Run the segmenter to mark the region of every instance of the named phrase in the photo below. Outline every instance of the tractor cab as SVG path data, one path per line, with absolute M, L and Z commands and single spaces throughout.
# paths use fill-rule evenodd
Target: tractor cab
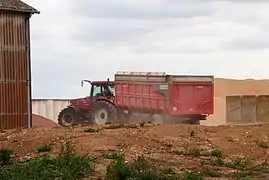
M 114 82 L 109 80 L 105 81 L 97 81 L 81 80 L 81 85 L 82 87 L 85 81 L 91 85 L 90 95 L 83 98 L 79 98 L 70 100 L 70 105 L 59 113 L 58 119 L 58 123 L 63 126 L 70 126 L 74 124 L 83 123 L 89 123 L 89 122 L 97 124 L 105 124 L 108 120 L 109 117 L 114 115 L 116 111 L 114 104 Z
M 82 79 L 81 84 L 83 87 L 83 82 L 87 82 L 91 84 L 90 96 L 89 96 L 86 98 L 97 99 L 101 97 L 110 99 L 114 99 L 114 92 L 115 94 L 114 87 L 114 82 L 110 81 L 109 82 L 109 78 L 107 81 L 92 81 L 92 82 L 87 80 L 83 80 Z

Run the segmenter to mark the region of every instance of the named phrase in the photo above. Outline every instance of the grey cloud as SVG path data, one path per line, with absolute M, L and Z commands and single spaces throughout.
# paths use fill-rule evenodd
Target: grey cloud
M 85 25 L 86 26 L 82 29 L 78 29 L 78 31 L 72 35 L 74 40 L 80 42 L 87 43 L 85 44 L 90 44 L 98 42 L 113 43 L 113 44 L 118 43 L 134 40 L 140 35 L 151 31 L 152 29 L 151 27 L 146 24 L 134 22 L 118 21 L 101 21 L 100 23 Z
M 83 24 L 80 24 L 72 34 L 72 38 L 76 41 L 85 44 L 90 45 L 98 43 L 112 47 L 114 44 L 120 45 L 128 43 L 129 44 L 135 43 L 143 35 L 162 28 L 169 28 L 176 25 L 192 25 L 192 23 L 180 22 L 177 20 L 193 19 L 200 17 L 209 17 L 214 11 L 214 3 L 184 3 L 164 1 L 144 1 L 144 4 L 138 4 L 143 2 L 141 1 L 114 1 L 96 0 L 89 1 L 87 0 L 82 0 L 78 3 L 74 4 L 73 8 L 76 15 L 83 18 Z
M 224 42 L 221 44 L 221 48 L 227 50 L 235 51 L 240 50 L 261 50 L 268 49 L 269 47 L 269 43 L 268 38 L 264 37 L 257 37 L 253 38 L 244 38 L 236 39 L 229 41 Z
M 229 20 L 229 21 L 245 23 L 250 24 L 248 23 L 254 24 L 258 23 L 261 21 L 262 24 L 268 23 L 267 20 L 268 13 L 267 9 L 269 8 L 269 1 L 267 0 L 261 3 L 257 3 L 257 1 L 253 1 L 253 3 L 244 3 L 236 1 L 232 3 L 222 3 L 221 5 L 217 6 L 216 7 L 216 13 L 215 13 L 213 18 L 216 20 L 221 21 Z M 237 9 L 241 9 L 240 11 Z
M 130 45 L 134 45 L 141 41 L 145 37 L 149 34 L 155 31 L 168 30 L 177 27 L 182 27 L 177 33 L 181 33 L 185 31 L 186 28 L 190 28 L 190 32 L 193 32 L 192 28 L 194 29 L 196 26 L 208 23 L 211 23 L 210 18 L 206 17 L 196 17 L 198 18 L 184 19 L 164 19 L 156 20 L 122 19 L 111 19 L 101 18 L 103 19 L 95 18 L 90 18 L 83 20 L 83 24 L 80 24 L 75 27 L 84 27 L 82 28 L 77 28 L 71 35 L 73 40 L 77 42 L 89 45 L 96 45 L 100 42 L 103 46 L 108 45 L 108 47 L 115 44 L 120 45 L 126 44 Z M 188 36 L 187 34 L 181 34 L 184 36 Z M 200 33 L 204 33 L 202 31 Z M 158 39 L 158 37 L 155 38 Z
M 81 0 L 81 2 L 74 5 L 77 14 L 81 14 L 88 17 L 103 18 L 113 18 L 136 19 L 148 19 L 171 18 L 189 18 L 197 16 L 209 16 L 214 10 L 212 3 L 169 3 L 159 4 L 153 2 L 146 5 L 140 5 L 128 3 L 117 3 L 117 1 L 112 1 L 114 2 L 101 0 L 91 1 Z
M 133 48 L 132 51 L 136 53 L 157 53 L 174 54 L 178 54 L 182 53 L 187 54 L 202 54 L 213 53 L 211 52 L 215 50 L 213 49 L 189 48 L 176 48 L 172 47 L 171 49 L 167 49 L 151 47 L 144 48 L 140 47 L 138 48 Z

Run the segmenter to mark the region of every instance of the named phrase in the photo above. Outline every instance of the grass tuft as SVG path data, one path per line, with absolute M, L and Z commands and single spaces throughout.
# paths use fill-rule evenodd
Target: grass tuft
M 9 149 L 1 148 L 0 151 L 0 165 L 6 165 L 10 163 L 11 163 L 11 159 L 12 159 L 11 155 L 13 154 L 13 151 Z
M 132 162 L 126 162 L 122 159 L 117 160 L 108 166 L 107 170 L 106 179 L 109 180 L 121 180 L 128 179 L 147 180 L 155 180 L 159 179 L 168 180 L 174 180 L 178 179 L 175 174 L 170 168 L 168 169 L 164 169 L 155 166 L 142 156 L 140 156 Z
M 53 148 L 49 145 L 42 145 L 38 147 L 36 151 L 37 153 L 50 152 L 52 149 Z
M 61 154 L 57 158 L 53 158 L 47 155 L 42 156 L 37 158 L 33 158 L 23 163 L 16 164 L 12 165 L 6 165 L 1 168 L 0 175 L 0 179 L 3 180 L 17 179 L 24 180 L 34 179 L 45 180 L 50 179 L 69 180 L 73 180 L 85 177 L 91 173 L 93 168 L 92 158 L 85 156 L 75 155 L 72 148 L 71 143 L 64 143 Z
M 83 130 L 85 131 L 83 132 L 90 133 L 96 133 L 100 131 L 98 129 L 88 128 Z

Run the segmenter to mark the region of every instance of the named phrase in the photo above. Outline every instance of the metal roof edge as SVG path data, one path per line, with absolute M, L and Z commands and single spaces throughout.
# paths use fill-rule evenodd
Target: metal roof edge
M 13 12 L 27 13 L 30 14 L 40 14 L 40 11 L 36 10 L 37 9 L 33 10 L 26 10 L 16 9 L 6 8 L 0 7 L 0 11 Z

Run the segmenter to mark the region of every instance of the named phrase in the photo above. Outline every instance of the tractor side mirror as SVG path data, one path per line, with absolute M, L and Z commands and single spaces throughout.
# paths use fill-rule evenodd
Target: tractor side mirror
M 91 85 L 91 81 L 87 80 L 82 80 L 81 83 L 81 87 L 83 87 L 84 83 L 84 81 L 90 83 Z

